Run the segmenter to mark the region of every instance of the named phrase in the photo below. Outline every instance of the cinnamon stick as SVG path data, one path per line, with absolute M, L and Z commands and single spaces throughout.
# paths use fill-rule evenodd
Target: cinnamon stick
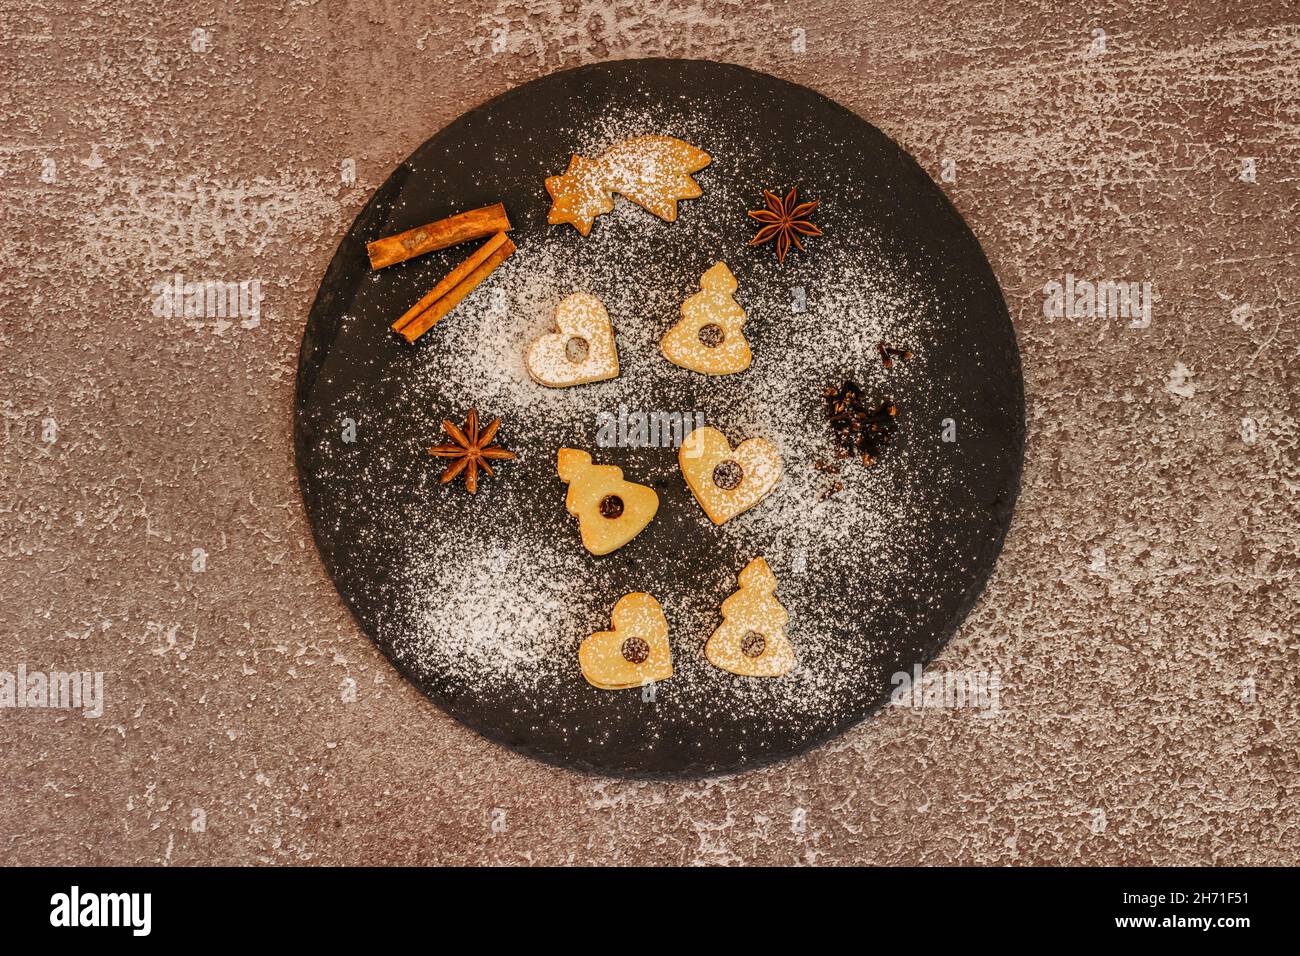
M 512 229 L 502 202 L 491 205 L 471 210 L 368 243 L 367 249 L 372 269 L 378 270 L 424 254 Z
M 497 233 L 452 270 L 449 274 L 439 281 L 431 291 L 426 294 L 405 312 L 393 325 L 394 330 L 400 331 L 422 313 L 428 309 L 470 275 L 499 248 L 508 240 L 504 233 Z
M 412 343 L 445 316 L 492 272 L 495 268 L 515 251 L 516 247 L 504 232 L 498 232 L 452 271 L 395 322 L 391 328 Z

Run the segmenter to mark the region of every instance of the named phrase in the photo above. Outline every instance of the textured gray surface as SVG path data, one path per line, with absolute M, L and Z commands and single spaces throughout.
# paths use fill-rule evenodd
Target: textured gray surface
M 24 0 L 1 0 L 0 39 L 6 65 L 0 102 L 0 368 L 4 430 L 0 508 L 0 667 L 106 671 L 106 713 L 98 720 L 58 711 L 0 710 L 3 859 L 20 863 L 460 862 L 1295 863 L 1300 842 L 1298 652 L 1296 222 L 1300 176 L 1300 18 L 1282 2 L 1224 13 L 1218 4 L 1097 4 L 1086 14 L 1035 3 L 908 3 L 899 11 L 841 3 L 451 4 L 172 5 L 152 16 L 120 2 L 69 13 Z M 890 708 L 834 743 L 795 761 L 738 777 L 674 785 L 583 778 L 515 756 L 472 735 L 402 682 L 355 626 L 321 570 L 297 495 L 290 431 L 297 344 L 314 290 L 336 244 L 372 189 L 426 136 L 484 98 L 559 67 L 643 54 L 724 58 L 806 83 L 844 103 L 902 142 L 935 177 L 955 161 L 946 190 L 983 242 L 1017 322 L 1030 409 L 1024 493 L 992 584 L 938 665 L 1001 670 L 1003 714 Z M 152 315 L 150 286 L 173 275 L 263 282 L 261 321 L 220 326 Z M 1043 318 L 1043 284 L 1065 275 L 1153 282 L 1156 299 L 1149 329 L 1114 320 Z M 192 572 L 193 548 L 208 552 L 207 571 Z M 210 31 L 207 52 L 193 50 L 193 30 Z M 1255 158 L 1256 182 L 1240 179 L 1245 157 Z M 340 182 L 351 157 L 357 182 Z

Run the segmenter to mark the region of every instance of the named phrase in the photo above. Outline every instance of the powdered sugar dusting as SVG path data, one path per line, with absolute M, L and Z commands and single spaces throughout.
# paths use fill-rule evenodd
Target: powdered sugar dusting
M 665 381 L 735 444 L 753 435 L 773 440 L 782 455 L 785 475 L 769 498 L 714 532 L 740 550 L 768 556 L 781 577 L 779 596 L 793 609 L 789 632 L 798 653 L 797 673 L 779 683 L 795 696 L 828 696 L 840 680 L 821 642 L 837 610 L 799 599 L 808 574 L 843 568 L 845 543 L 881 562 L 907 546 L 915 506 L 896 490 L 896 460 L 869 471 L 854 461 L 841 463 L 842 492 L 820 501 L 830 482 L 814 463 L 830 460 L 821 394 L 838 369 L 869 372 L 877 366 L 876 343 L 886 337 L 908 342 L 917 357 L 904 373 L 912 404 L 925 354 L 922 328 L 927 304 L 874 254 L 869 224 L 841 221 L 833 203 L 825 203 L 824 240 L 811 240 L 802 267 L 808 311 L 792 314 L 790 281 L 774 261 L 757 267 L 763 281 L 742 283 L 735 296 L 745 309 L 756 358 L 741 375 L 709 377 L 671 366 L 658 351 L 658 340 L 679 315 L 681 302 L 699 289 L 700 261 L 723 260 L 735 245 L 710 225 L 752 180 L 711 174 L 753 161 L 754 145 L 725 140 L 708 129 L 672 131 L 714 153 L 715 165 L 701 174 L 705 196 L 682 204 L 682 220 L 670 227 L 622 198 L 585 240 L 564 224 L 520 238 L 520 251 L 438 328 L 439 346 L 418 352 L 417 392 L 441 387 L 456 405 L 476 405 L 504 418 L 511 431 L 580 436 L 601 461 L 595 442 L 598 411 L 643 407 Z M 413 614 L 397 648 L 405 655 L 455 663 L 458 683 L 535 685 L 555 668 L 576 668 L 575 643 L 608 623 L 609 606 L 592 572 L 601 565 L 582 550 L 575 532 L 557 538 L 520 529 L 514 540 L 453 561 L 436 545 L 409 555 Z M 523 360 L 531 340 L 552 330 L 555 305 L 574 291 L 592 292 L 604 301 L 616 330 L 623 374 L 611 381 L 563 389 L 542 387 L 528 376 Z M 575 149 L 590 152 L 658 126 L 647 114 L 608 117 L 605 127 Z M 702 605 L 694 624 L 673 620 L 676 646 L 690 648 L 711 633 L 710 612 Z M 662 451 L 647 474 L 628 474 L 629 480 L 681 480 L 673 450 Z M 694 231 L 694 250 L 666 242 L 665 231 L 685 225 Z M 679 668 L 674 691 L 702 675 L 701 688 L 715 685 L 716 675 Z M 660 592 L 667 605 L 694 605 L 693 595 Z M 709 525 L 703 511 L 691 501 L 687 520 Z M 719 587 L 734 587 L 734 568 L 718 573 Z M 682 579 L 663 584 L 677 593 L 692 583 Z M 519 483 L 521 476 L 506 474 L 503 483 Z M 494 507 L 508 516 L 508 501 Z M 654 523 L 642 534 L 654 539 Z
M 518 250 L 415 348 L 380 370 L 380 388 L 400 398 L 407 445 L 436 438 L 439 418 L 473 407 L 504 422 L 499 439 L 520 453 L 470 501 L 460 487 L 436 487 L 425 461 L 395 457 L 368 480 L 420 482 L 420 493 L 398 505 L 382 499 L 358 503 L 399 545 L 402 558 L 387 587 L 381 637 L 404 668 L 445 694 L 487 697 L 526 693 L 529 719 L 559 721 L 564 733 L 597 741 L 614 727 L 590 723 L 591 706 L 571 707 L 577 697 L 596 692 L 580 682 L 576 647 L 589 633 L 609 628 L 611 607 L 622 594 L 645 590 L 660 600 L 669 622 L 675 674 L 658 689 L 651 741 L 674 721 L 703 729 L 720 715 L 742 715 L 750 727 L 825 733 L 843 709 L 860 705 L 868 662 L 888 649 L 874 637 L 888 628 L 901 581 L 923 607 L 936 585 L 925 551 L 945 534 L 941 522 L 960 519 L 918 498 L 918 476 L 942 473 L 929 440 L 941 415 L 966 411 L 933 385 L 928 362 L 943 308 L 921 278 L 924 263 L 907 262 L 856 209 L 861 182 L 850 166 L 799 186 L 801 197 L 822 200 L 813 217 L 824 232 L 779 265 L 771 248 L 748 248 L 755 227 L 744 211 L 762 206 L 762 188 L 785 192 L 762 141 L 671 101 L 646 109 L 617 110 L 563 133 L 572 152 L 592 157 L 632 137 L 654 133 L 678 137 L 710 154 L 712 163 L 695 175 L 703 195 L 679 202 L 677 222 L 667 224 L 620 196 L 584 238 L 570 225 L 515 221 Z M 769 498 L 716 528 L 685 487 L 674 448 L 600 448 L 601 422 L 617 417 L 636 433 L 636 416 L 657 410 L 699 414 L 735 447 L 750 436 L 768 439 L 782 455 L 782 476 Z M 797 663 L 788 675 L 772 679 L 741 678 L 708 665 L 702 650 L 742 566 L 762 555 L 773 569 Z M 555 473 L 555 452 L 564 446 L 581 448 L 660 492 L 660 513 L 638 537 L 613 555 L 596 559 L 583 549 Z M 736 375 L 706 376 L 675 366 L 660 353 L 659 342 L 715 262 L 727 262 L 740 283 L 733 297 L 746 314 L 744 333 L 754 351 L 751 367 Z M 531 377 L 524 361 L 531 342 L 555 330 L 555 306 L 576 291 L 599 297 L 616 331 L 619 377 L 569 388 L 546 388 Z M 873 467 L 835 456 L 822 391 L 857 379 L 866 395 L 898 402 L 900 429 L 915 438 L 889 447 Z M 913 358 L 886 371 L 876 351 L 881 341 L 904 344 Z M 354 480 L 341 459 L 322 466 L 322 477 Z M 362 299 L 350 321 L 383 324 Z M 841 596 L 847 583 L 861 599 L 848 607 Z M 529 150 L 530 143 L 502 144 L 501 150 Z
M 571 664 L 572 636 L 588 625 L 572 598 L 572 582 L 590 574 L 577 549 L 525 550 L 488 538 L 467 543 L 446 537 L 432 541 L 411 565 L 401 584 L 411 597 L 400 606 L 407 612 L 395 618 L 391 639 L 398 654 L 419 656 L 425 665 L 463 670 L 483 682 L 506 682 L 519 687 L 533 687 Z

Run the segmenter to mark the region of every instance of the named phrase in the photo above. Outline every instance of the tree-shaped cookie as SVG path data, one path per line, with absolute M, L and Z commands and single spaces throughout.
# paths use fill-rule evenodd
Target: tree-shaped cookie
M 687 298 L 681 307 L 682 318 L 665 334 L 661 342 L 662 353 L 676 365 L 709 375 L 733 374 L 745 370 L 752 361 L 752 353 L 743 333 L 745 313 L 733 297 L 739 284 L 725 262 L 718 262 L 701 276 L 699 285 L 701 291 Z
M 584 677 L 593 685 L 602 689 L 623 689 L 666 680 L 672 676 L 671 654 L 668 639 L 668 625 L 661 606 L 651 594 L 636 592 L 621 597 L 612 611 L 612 630 L 593 633 L 579 646 L 579 662 Z
M 615 466 L 593 464 L 591 455 L 581 450 L 562 448 L 558 451 L 557 464 L 559 475 L 569 485 L 565 503 L 568 512 L 578 518 L 582 543 L 594 555 L 608 554 L 630 541 L 653 519 L 658 507 L 658 496 L 652 488 L 624 480 L 621 469 Z
M 721 610 L 723 622 L 708 639 L 705 648 L 706 658 L 717 667 L 742 676 L 773 677 L 787 673 L 794 665 L 794 651 L 784 632 L 788 614 L 775 596 L 777 581 L 765 560 L 761 556 L 751 561 L 738 575 L 739 589 L 724 600 Z
M 619 375 L 619 366 L 614 331 L 605 307 L 595 295 L 579 291 L 566 297 L 556 307 L 554 320 L 557 331 L 543 335 L 533 342 L 527 353 L 526 364 L 530 376 L 539 383 L 551 387 L 565 387 L 611 379 Z

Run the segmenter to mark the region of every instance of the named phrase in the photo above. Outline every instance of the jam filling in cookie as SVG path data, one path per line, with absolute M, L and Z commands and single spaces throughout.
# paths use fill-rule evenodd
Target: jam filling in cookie
M 621 646 L 621 653 L 624 659 L 630 663 L 635 664 L 642 664 L 648 659 L 650 652 L 649 644 L 640 637 L 633 636 L 626 639 Z
M 712 480 L 717 487 L 727 491 L 733 490 L 741 484 L 744 474 L 742 467 L 736 461 L 728 459 L 718 464 L 713 471 Z
M 721 326 L 711 323 L 701 327 L 698 333 L 699 341 L 708 348 L 715 348 L 721 345 L 725 339 L 725 333 Z

